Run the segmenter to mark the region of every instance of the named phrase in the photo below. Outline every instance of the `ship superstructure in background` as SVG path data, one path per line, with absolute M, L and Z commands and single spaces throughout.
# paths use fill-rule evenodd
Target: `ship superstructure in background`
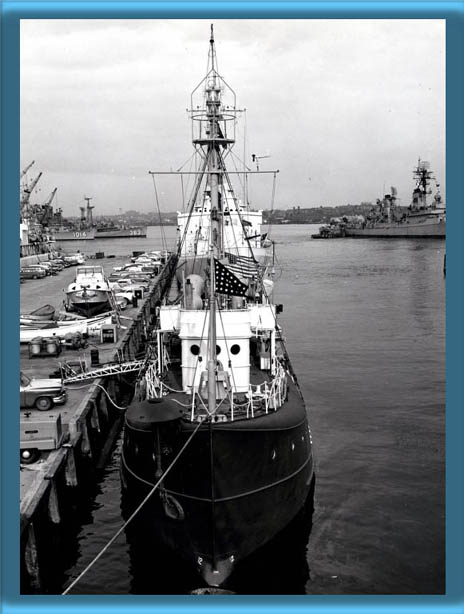
M 152 344 L 136 386 L 136 396 L 126 412 L 121 467 L 124 506 L 128 515 L 150 493 L 134 521 L 199 573 L 208 586 L 222 586 L 239 562 L 277 535 L 301 511 L 310 494 L 314 480 L 311 436 L 304 401 L 290 362 L 276 318 L 278 311 L 272 300 L 272 248 L 261 232 L 260 216 L 239 203 L 224 161 L 235 141 L 233 134 L 238 113 L 234 99 L 226 104 L 223 97 L 231 91 L 218 73 L 212 27 L 207 75 L 198 88 L 202 96 L 201 106 L 192 105 L 193 143 L 201 161 L 187 214 L 179 213 L 178 267 L 160 310 Z
M 95 206 L 90 204 L 92 197 L 83 197 L 87 204 L 84 206 L 80 206 L 80 219 L 78 223 L 62 225 L 53 229 L 53 234 L 56 241 L 76 241 L 112 238 L 146 238 L 146 226 L 139 226 L 117 225 L 113 223 L 103 223 L 94 221 L 93 212 Z
M 412 202 L 406 211 L 400 211 L 397 205 L 397 194 L 395 188 L 391 187 L 391 194 L 386 194 L 382 200 L 378 200 L 375 208 L 366 219 L 355 223 L 349 221 L 344 224 L 344 230 L 345 236 L 363 237 L 417 237 L 446 238 L 446 211 L 440 192 L 438 183 L 436 183 L 436 190 L 433 199 L 429 199 L 432 194 L 431 184 L 435 179 L 428 162 L 419 159 L 418 164 L 413 173 L 416 185 L 412 195 Z
M 93 221 L 93 212 L 94 206 L 90 204 L 92 197 L 83 197 L 86 202 L 86 206 L 82 205 L 79 207 L 80 211 L 80 217 L 79 222 L 75 223 L 65 222 L 64 219 L 62 224 L 53 227 L 53 235 L 56 241 L 68 241 L 77 240 L 81 241 L 94 240 L 96 232 Z

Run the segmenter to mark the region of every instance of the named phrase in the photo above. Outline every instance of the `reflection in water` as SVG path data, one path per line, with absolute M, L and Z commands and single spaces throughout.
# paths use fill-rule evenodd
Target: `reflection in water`
M 314 483 L 303 508 L 290 524 L 272 540 L 240 563 L 222 588 L 237 594 L 305 594 L 305 586 L 309 579 L 309 568 L 307 560 L 307 545 L 312 525 L 312 518 L 314 507 Z M 178 556 L 167 548 L 157 540 L 150 529 L 150 519 L 142 514 L 131 522 L 125 530 L 129 550 L 131 583 L 130 594 L 185 594 L 205 587 L 202 578 Z M 128 518 L 133 509 L 133 503 L 123 494 L 121 498 L 121 510 L 123 518 Z

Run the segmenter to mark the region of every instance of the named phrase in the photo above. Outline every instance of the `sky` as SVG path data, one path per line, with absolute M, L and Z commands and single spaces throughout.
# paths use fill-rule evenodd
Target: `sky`
M 402 205 L 409 205 L 413 186 L 412 171 L 419 158 L 429 161 L 445 196 L 445 20 L 416 20 L 214 20 L 214 26 L 219 72 L 237 94 L 237 106 L 246 110 L 237 129 L 239 137 L 234 154 L 254 170 L 250 153 L 270 156 L 260 160 L 260 170 L 279 170 L 274 208 L 333 206 L 375 200 L 395 186 Z M 193 151 L 188 113 L 191 92 L 206 74 L 211 21 L 203 20 L 88 20 L 21 20 L 21 168 L 36 160 L 26 177 L 30 180 L 42 171 L 32 202 L 43 203 L 54 188 L 58 189 L 53 205 L 62 207 L 65 215 L 78 215 L 85 196 L 91 197 L 95 215 L 116 214 L 131 208 L 142 212 L 179 210 L 183 207 L 179 178 L 165 177 L 156 180 L 156 194 L 149 171 L 176 170 L 186 163 Z M 272 176 L 254 177 L 250 192 L 253 208 L 271 208 Z

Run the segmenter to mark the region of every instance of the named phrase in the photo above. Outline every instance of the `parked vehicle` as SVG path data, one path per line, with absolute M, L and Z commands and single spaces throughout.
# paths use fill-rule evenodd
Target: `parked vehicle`
M 39 263 L 35 264 L 32 264 L 28 265 L 28 268 L 34 268 L 38 270 L 42 270 L 45 271 L 46 275 L 50 275 L 52 274 L 51 267 L 47 265 L 49 264 L 43 263 Z
M 46 272 L 44 269 L 40 269 L 29 267 L 25 267 L 20 269 L 20 279 L 33 279 L 42 278 L 46 276 Z
M 144 290 L 144 291 L 148 288 L 148 284 L 139 282 L 130 278 L 124 278 L 109 282 L 113 291 L 120 291 L 129 290 L 127 291 Z
M 125 271 L 113 271 L 108 278 L 110 282 L 119 282 L 123 280 L 128 280 L 133 283 L 142 285 L 144 288 L 148 288 L 150 284 L 150 277 L 142 273 Z
M 152 277 L 157 273 L 157 268 L 151 265 L 145 264 L 137 264 L 129 264 L 125 265 L 122 269 L 123 271 L 136 272 L 143 273 Z
M 68 254 L 62 257 L 65 262 L 71 263 L 69 264 L 71 265 L 85 264 L 85 257 L 83 254 L 79 253 L 74 253 L 76 254 Z
M 61 265 L 50 261 L 49 266 L 52 273 L 52 274 L 56 274 L 62 271 L 64 267 Z
M 67 398 L 67 392 L 64 387 L 63 383 L 61 379 L 39 379 L 31 378 L 21 371 L 20 374 L 20 408 L 35 408 L 41 411 L 48 411 L 56 404 L 62 404 L 66 402 Z
M 55 259 L 54 260 L 50 260 L 50 264 L 59 271 L 61 271 L 63 270 L 65 266 L 63 262 L 61 260 Z

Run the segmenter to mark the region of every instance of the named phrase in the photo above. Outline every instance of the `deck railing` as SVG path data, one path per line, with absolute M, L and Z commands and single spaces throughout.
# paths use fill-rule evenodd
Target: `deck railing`
M 266 380 L 259 384 L 250 384 L 245 395 L 236 395 L 231 391 L 219 402 L 216 414 L 221 416 L 221 420 L 250 419 L 262 414 L 267 414 L 272 411 L 277 411 L 285 402 L 287 394 L 287 373 L 279 362 L 276 375 L 272 380 Z M 159 375 L 157 361 L 153 361 L 148 366 L 145 373 L 145 381 L 144 392 L 147 398 L 161 398 L 175 391 L 164 382 Z M 207 407 L 204 400 L 196 390 L 191 396 L 191 400 L 186 403 L 177 402 L 184 407 L 189 414 L 191 421 L 196 421 L 204 417 Z M 214 421 L 220 421 L 219 417 Z

